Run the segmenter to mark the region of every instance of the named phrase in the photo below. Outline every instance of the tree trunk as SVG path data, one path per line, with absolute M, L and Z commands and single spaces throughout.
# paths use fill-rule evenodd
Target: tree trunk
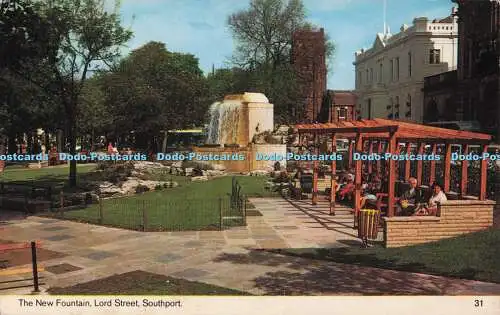
M 74 117 L 68 117 L 68 125 L 69 123 L 68 129 L 69 151 L 69 152 L 71 156 L 75 156 L 76 154 L 76 135 L 74 123 Z M 73 159 L 73 160 L 70 161 L 69 176 L 69 186 L 72 187 L 76 187 L 77 165 L 77 161 Z
M 33 134 L 31 130 L 27 132 L 27 152 L 25 153 L 29 154 L 33 153 Z
M 67 101 L 68 102 L 65 107 L 66 108 L 67 120 L 66 119 L 67 125 L 66 127 L 67 131 L 67 139 L 69 146 L 68 150 L 70 155 L 74 157 L 76 154 L 76 144 L 77 140 L 76 123 L 76 113 L 77 99 L 76 95 L 72 95 Z M 69 164 L 70 164 L 69 171 L 69 187 L 76 187 L 77 183 L 77 160 L 72 159 Z
M 95 146 L 94 142 L 95 132 L 93 126 L 91 130 L 90 143 L 90 150 L 91 152 L 95 151 Z
M 6 142 L 5 144 L 6 137 L 2 134 L 0 134 L 0 155 L 2 155 L 6 153 Z M 5 161 L 1 160 L 0 161 L 0 173 L 2 173 L 4 169 L 5 165 Z
M 13 154 L 18 152 L 18 149 L 16 141 L 16 133 L 14 132 L 9 132 L 8 137 L 8 152 L 9 154 Z

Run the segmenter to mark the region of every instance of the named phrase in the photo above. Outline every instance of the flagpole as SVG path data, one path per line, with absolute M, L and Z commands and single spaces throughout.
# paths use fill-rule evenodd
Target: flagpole
M 387 34 L 386 19 L 387 4 L 387 0 L 383 0 L 383 33 L 384 35 Z

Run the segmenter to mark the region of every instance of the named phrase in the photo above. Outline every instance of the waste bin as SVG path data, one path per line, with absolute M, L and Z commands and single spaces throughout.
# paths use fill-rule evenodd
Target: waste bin
M 358 236 L 362 241 L 362 247 L 368 247 L 368 239 L 375 240 L 378 236 L 379 225 L 380 219 L 380 210 L 367 209 L 363 209 L 359 211 L 357 218 L 358 220 Z
M 306 193 L 310 193 L 312 192 L 313 184 L 313 176 L 308 174 L 303 174 L 300 179 L 300 183 L 302 191 L 302 192 Z

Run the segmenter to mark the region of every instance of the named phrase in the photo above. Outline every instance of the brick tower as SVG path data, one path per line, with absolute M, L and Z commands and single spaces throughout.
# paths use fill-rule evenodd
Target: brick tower
M 327 72 L 326 65 L 326 54 L 324 30 L 322 27 L 319 31 L 315 30 L 302 30 L 294 32 L 292 44 L 292 63 L 298 76 L 301 88 L 303 102 L 298 106 L 303 106 L 305 114 L 301 122 L 312 122 L 317 121 L 321 111 L 321 106 L 323 101 L 323 97 L 326 90 L 326 76 Z

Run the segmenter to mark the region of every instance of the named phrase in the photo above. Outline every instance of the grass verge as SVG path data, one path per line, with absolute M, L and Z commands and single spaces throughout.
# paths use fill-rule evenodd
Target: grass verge
M 252 295 L 248 293 L 204 283 L 175 278 L 142 271 L 135 271 L 126 273 L 75 285 L 75 286 L 63 288 L 49 288 L 48 293 L 55 295 Z
M 285 249 L 274 251 L 282 254 L 350 264 L 421 273 L 475 280 L 500 283 L 500 249 L 498 245 L 500 241 L 500 229 L 491 228 L 490 229 L 430 243 L 398 248 L 384 248 L 380 246 L 364 249 L 356 247 L 329 249 L 315 249 L 311 248 L 295 249 Z

